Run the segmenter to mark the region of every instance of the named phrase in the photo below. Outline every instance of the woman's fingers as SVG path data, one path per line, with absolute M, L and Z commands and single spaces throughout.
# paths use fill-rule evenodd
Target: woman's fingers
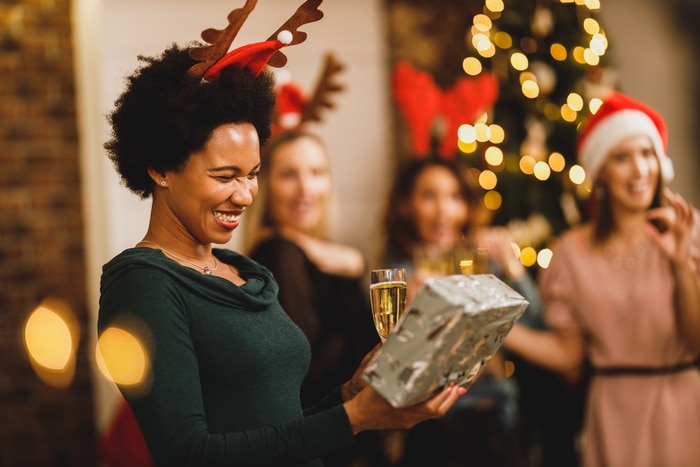
M 413 407 L 427 414 L 430 414 L 429 418 L 436 418 L 445 414 L 457 400 L 460 397 L 466 393 L 465 389 L 452 383 L 451 383 L 430 399 Z

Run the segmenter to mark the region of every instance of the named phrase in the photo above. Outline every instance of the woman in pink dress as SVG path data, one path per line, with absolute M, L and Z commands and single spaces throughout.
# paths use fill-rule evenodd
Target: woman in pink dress
M 700 373 L 698 363 L 700 348 L 700 214 L 680 196 L 662 187 L 672 176 L 672 166 L 666 154 L 666 130 L 663 120 L 652 108 L 614 91 L 580 132 L 577 147 L 579 160 L 593 183 L 594 211 L 591 222 L 565 233 L 555 248 L 550 267 L 540 273 L 540 288 L 547 322 L 554 331 L 536 331 L 516 324 L 504 344 L 528 360 L 573 378 L 580 377 L 586 361 L 591 371 L 582 442 L 583 465 L 587 467 L 700 467 Z

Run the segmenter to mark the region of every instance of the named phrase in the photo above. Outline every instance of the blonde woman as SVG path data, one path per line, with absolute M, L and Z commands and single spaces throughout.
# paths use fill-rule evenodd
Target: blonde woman
M 302 403 L 312 403 L 350 377 L 364 355 L 379 342 L 373 327 L 369 305 L 364 257 L 356 248 L 331 241 L 326 233 L 331 207 L 332 181 L 329 157 L 324 143 L 314 134 L 299 130 L 289 130 L 274 136 L 263 149 L 259 179 L 259 196 L 246 216 L 246 230 L 250 257 L 268 268 L 273 274 L 279 286 L 279 300 L 286 312 L 305 334 L 311 346 L 313 356 L 308 373 L 302 385 Z M 354 449 L 323 459 L 327 466 L 345 466 L 361 457 L 366 462 L 379 462 L 379 447 L 370 435 L 362 435 Z

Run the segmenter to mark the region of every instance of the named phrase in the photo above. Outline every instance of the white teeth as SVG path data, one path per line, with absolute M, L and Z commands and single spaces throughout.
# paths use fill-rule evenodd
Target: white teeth
M 238 221 L 238 220 L 240 216 L 238 215 L 234 215 L 226 214 L 216 211 L 214 211 L 214 216 L 218 219 L 224 222 L 230 223 L 233 222 Z
M 635 182 L 630 184 L 630 189 L 637 191 L 647 190 L 649 188 L 649 184 L 646 182 Z

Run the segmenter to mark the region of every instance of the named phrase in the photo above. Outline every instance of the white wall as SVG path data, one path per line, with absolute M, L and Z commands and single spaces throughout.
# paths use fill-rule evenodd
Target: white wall
M 669 10 L 671 2 L 660 2 L 656 0 L 607 0 L 602 3 L 601 17 L 603 25 L 612 45 L 621 88 L 625 92 L 649 104 L 658 110 L 667 123 L 669 136 L 668 153 L 674 163 L 676 177 L 669 187 L 679 192 L 697 207 L 700 207 L 700 184 L 696 181 L 700 175 L 700 160 L 698 148 L 698 125 L 700 118 L 696 104 L 698 69 L 697 52 L 680 26 L 674 23 Z

